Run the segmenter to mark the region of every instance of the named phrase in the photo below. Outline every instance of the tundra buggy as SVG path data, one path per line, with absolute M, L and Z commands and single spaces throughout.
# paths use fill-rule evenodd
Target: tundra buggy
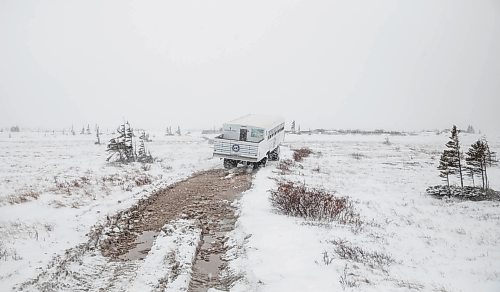
M 267 160 L 279 160 L 279 148 L 284 139 L 284 119 L 273 116 L 250 114 L 223 124 L 223 133 L 214 139 L 214 157 L 219 157 L 224 159 L 224 167 L 228 169 L 235 167 L 240 163 L 248 165 L 253 165 L 254 167 L 265 166 Z

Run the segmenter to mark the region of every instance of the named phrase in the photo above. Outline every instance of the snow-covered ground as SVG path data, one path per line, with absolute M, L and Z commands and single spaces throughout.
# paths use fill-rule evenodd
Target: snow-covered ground
M 282 153 L 284 158 L 292 158 L 290 148 L 310 147 L 315 153 L 292 168 L 292 173 L 283 175 L 272 166 L 258 172 L 254 180 L 253 188 L 245 193 L 240 202 L 240 217 L 228 243 L 232 248 L 226 256 L 230 261 L 230 273 L 242 277 L 230 291 L 337 291 L 342 289 L 355 291 L 500 291 L 500 202 L 477 202 L 437 199 L 424 194 L 428 186 L 442 183 L 436 169 L 441 151 L 448 140 L 447 134 L 424 133 L 417 136 L 389 137 L 390 145 L 384 144 L 385 136 L 360 136 L 288 135 Z M 277 214 L 271 205 L 269 189 L 276 188 L 275 178 L 285 178 L 352 198 L 363 223 L 360 228 L 333 223 L 321 223 Z M 488 169 L 492 189 L 500 190 L 500 167 Z M 339 256 L 339 245 L 350 247 L 354 254 L 350 259 Z M 479 136 L 462 134 L 462 147 L 467 148 Z M 500 152 L 500 137 L 489 137 L 491 150 Z
M 238 202 L 240 217 L 227 242 L 231 248 L 225 256 L 230 262 L 226 276 L 238 279 L 231 291 L 334 291 L 343 289 L 354 291 L 500 291 L 500 203 L 441 200 L 425 195 L 426 187 L 442 183 L 436 169 L 441 151 L 448 139 L 446 134 L 423 133 L 416 136 L 389 136 L 390 144 L 384 143 L 386 136 L 338 135 L 287 135 L 281 158 L 292 158 L 291 148 L 310 147 L 315 153 L 292 167 L 290 173 L 282 174 L 273 163 L 255 173 L 252 189 L 246 192 Z M 190 265 L 201 231 L 190 221 L 183 220 L 167 224 L 154 242 L 151 251 L 143 261 L 112 262 L 92 250 L 84 251 L 64 270 L 74 275 L 67 278 L 50 269 L 49 262 L 88 241 L 87 233 L 97 224 L 114 214 L 131 206 L 141 198 L 198 170 L 222 166 L 220 160 L 212 158 L 212 148 L 207 139 L 198 135 L 167 137 L 157 134 L 147 146 L 159 161 L 146 168 L 139 163 L 122 166 L 106 164 L 106 145 L 94 145 L 94 137 L 85 135 L 67 136 L 48 133 L 7 133 L 0 133 L 0 285 L 0 291 L 8 291 L 40 275 L 47 285 L 54 276 L 60 283 L 87 276 L 90 289 L 145 291 L 153 289 L 160 282 L 167 291 L 185 290 L 189 281 Z M 278 214 L 269 203 L 270 191 L 282 177 L 351 198 L 363 223 L 359 226 L 310 221 Z M 500 167 L 489 168 L 491 187 L 500 191 Z M 350 259 L 341 257 L 338 252 L 339 246 L 351 248 L 356 254 Z M 462 134 L 462 146 L 464 150 L 479 136 Z M 500 137 L 488 137 L 493 151 L 500 151 Z M 111 136 L 104 136 L 102 140 L 107 141 Z M 37 287 L 27 285 L 29 291 Z
M 10 291 L 16 285 L 34 277 L 57 255 L 62 255 L 64 251 L 87 241 L 86 235 L 94 225 L 121 210 L 128 208 L 141 198 L 150 194 L 155 190 L 185 178 L 196 171 L 220 166 L 220 160 L 212 158 L 212 149 L 205 139 L 198 135 L 186 136 L 165 136 L 158 134 L 152 137 L 153 141 L 145 145 L 159 161 L 146 168 L 137 163 L 122 166 L 106 164 L 106 142 L 112 137 L 108 134 L 102 137 L 103 145 L 94 145 L 95 136 L 79 135 L 73 136 L 48 133 L 22 132 L 20 133 L 0 133 L 0 227 L 0 291 Z

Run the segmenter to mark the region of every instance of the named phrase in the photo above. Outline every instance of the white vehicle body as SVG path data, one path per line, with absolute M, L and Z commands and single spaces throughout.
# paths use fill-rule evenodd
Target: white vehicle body
M 270 154 L 279 152 L 279 145 L 284 141 L 284 119 L 279 117 L 263 115 L 255 115 L 251 114 L 228 122 L 223 125 L 223 133 L 214 139 L 214 156 L 233 161 L 237 164 L 241 162 L 252 163 L 266 161 Z

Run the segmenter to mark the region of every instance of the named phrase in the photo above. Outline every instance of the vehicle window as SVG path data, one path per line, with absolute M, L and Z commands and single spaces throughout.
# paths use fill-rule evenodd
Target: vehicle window
M 251 137 L 253 138 L 262 139 L 264 136 L 264 129 L 258 129 L 252 128 L 251 131 Z

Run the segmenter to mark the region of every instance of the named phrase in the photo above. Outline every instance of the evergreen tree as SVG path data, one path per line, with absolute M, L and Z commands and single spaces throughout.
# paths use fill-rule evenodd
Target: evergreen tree
M 85 127 L 82 127 L 82 129 L 80 133 L 81 135 L 85 134 Z
M 449 192 L 450 185 L 449 180 L 449 176 L 452 172 L 451 170 L 453 166 L 452 164 L 452 160 L 449 156 L 449 151 L 448 153 L 446 149 L 442 154 L 440 159 L 440 163 L 438 167 L 438 169 L 440 172 L 440 177 L 446 180 L 448 189 Z
M 296 129 L 295 131 L 295 121 L 292 121 L 291 128 L 291 132 L 294 133 L 295 133 Z
M 138 154 L 139 160 L 146 155 L 146 151 L 144 141 L 141 136 L 139 140 L 140 141 L 139 143 Z
M 166 134 L 164 135 L 169 136 L 173 136 L 172 130 L 170 125 L 169 127 L 166 128 Z
M 128 122 L 124 125 L 125 131 L 125 136 L 124 140 L 126 149 L 126 157 L 128 162 L 131 162 L 136 161 L 136 156 L 134 152 L 133 138 L 134 134 L 133 135 L 133 130 Z
M 176 132 L 177 135 L 181 136 L 181 130 L 179 125 L 178 128 Z
M 487 142 L 485 139 L 481 139 L 472 144 L 467 153 L 466 162 L 469 169 L 471 169 L 471 172 L 481 174 L 482 182 L 482 189 L 489 189 L 489 182 L 487 172 L 487 167 L 490 166 L 496 165 L 498 162 L 496 158 L 496 153 L 491 151 Z
M 449 160 L 448 168 L 449 168 L 451 174 L 455 174 L 459 176 L 462 189 L 463 187 L 463 178 L 462 173 L 461 158 L 460 145 L 458 135 L 459 132 L 454 124 L 451 131 L 450 141 L 445 145 L 448 149 L 444 151 Z
M 126 148 L 127 148 L 126 144 L 125 143 L 125 135 L 126 131 L 125 128 L 125 124 L 119 126 L 117 130 L 118 136 L 119 137 L 113 138 L 111 139 L 108 145 L 108 147 L 107 151 L 110 153 L 106 161 L 110 161 L 111 157 L 118 156 L 118 161 L 123 162 L 127 162 Z
M 476 133 L 475 132 L 475 131 L 472 125 L 469 125 L 466 132 L 472 134 Z
M 86 130 L 86 134 L 89 135 L 91 134 L 89 123 Z
M 474 174 L 481 174 L 482 182 L 483 189 L 485 186 L 483 161 L 482 157 L 484 156 L 484 146 L 481 140 L 476 141 L 478 142 L 473 143 L 466 154 L 466 159 L 465 157 L 467 168 L 472 178 L 474 185 Z
M 139 138 L 139 144 L 137 156 L 137 161 L 144 163 L 152 163 L 154 160 L 149 151 L 146 151 L 145 142 L 146 135 L 145 132 L 142 132 L 142 134 Z
M 498 160 L 496 158 L 496 152 L 492 152 L 489 147 L 488 143 L 487 143 L 486 139 L 483 139 L 484 146 L 485 148 L 484 165 L 484 169 L 486 184 L 486 188 L 489 188 L 489 180 L 487 174 L 486 168 L 489 167 L 493 166 L 498 164 Z
M 96 136 L 97 140 L 95 144 L 99 145 L 101 144 L 100 141 L 100 137 L 99 126 L 96 125 Z

